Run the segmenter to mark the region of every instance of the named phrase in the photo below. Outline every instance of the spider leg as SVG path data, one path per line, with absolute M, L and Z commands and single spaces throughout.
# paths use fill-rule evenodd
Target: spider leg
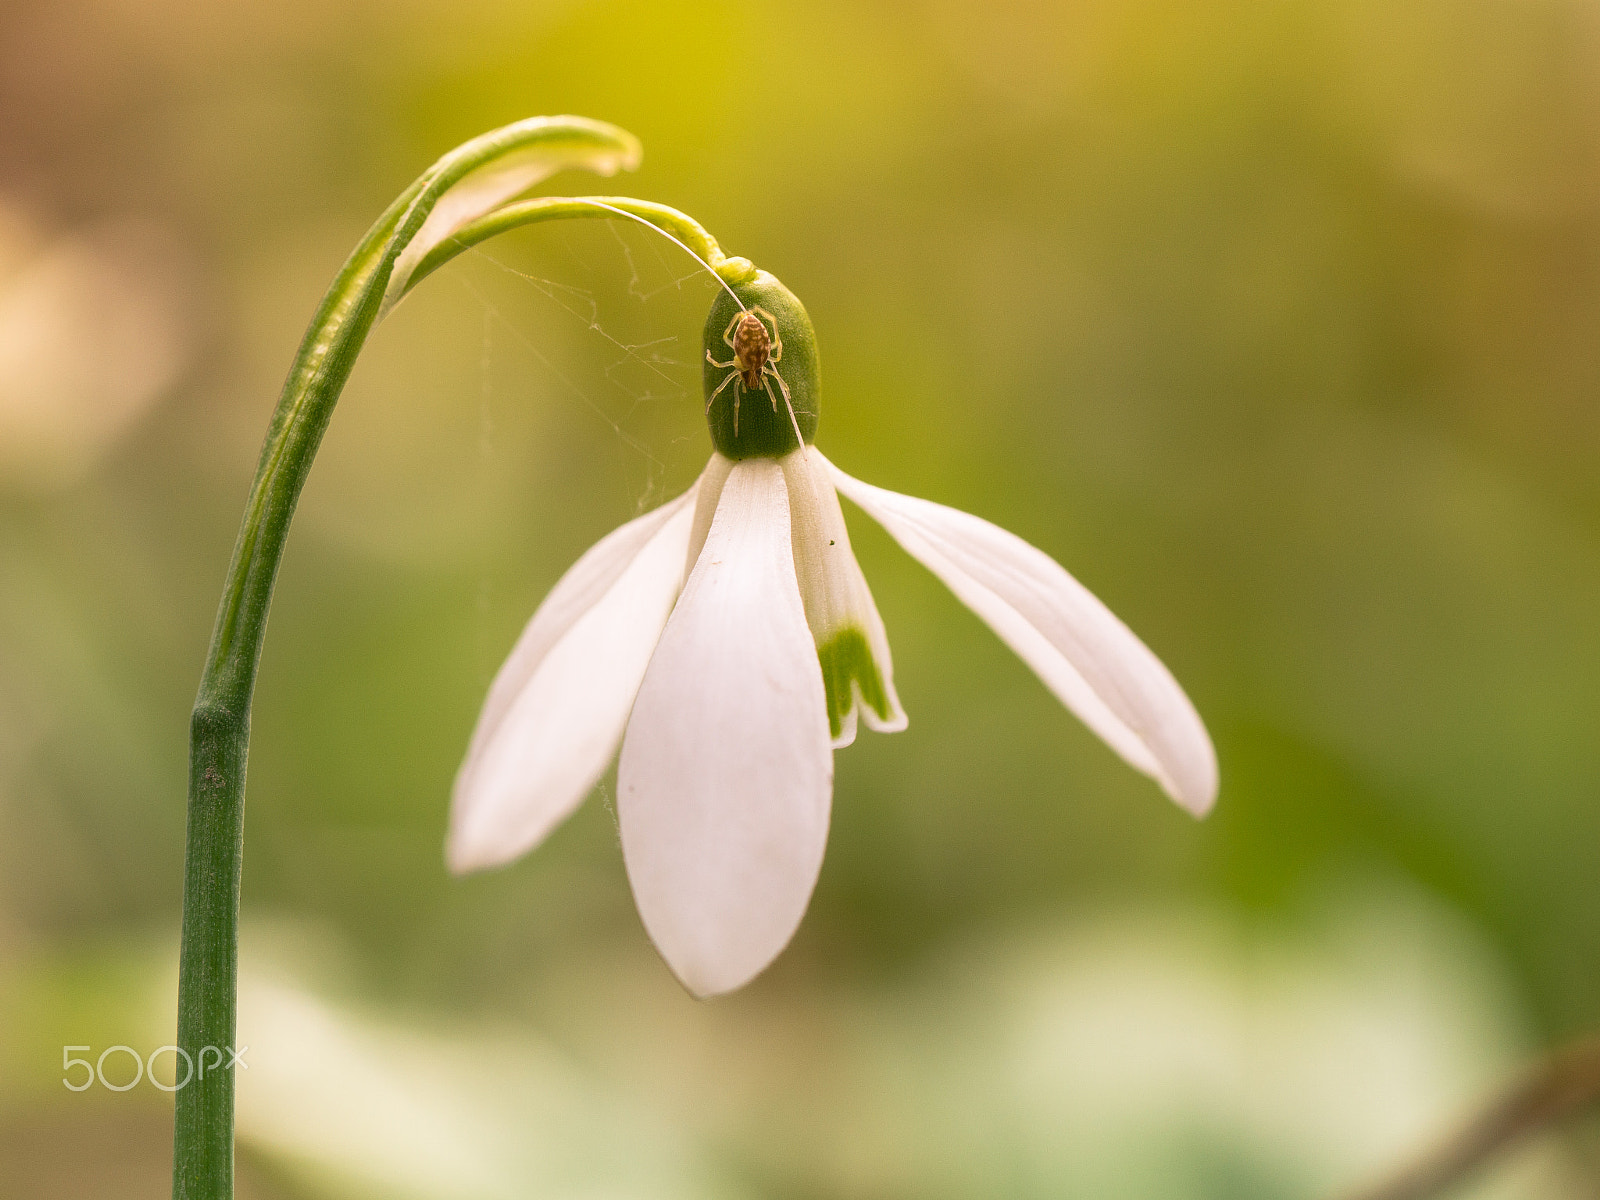
M 763 387 L 771 402 L 774 413 L 778 412 L 777 394 L 773 391 L 770 380 L 766 376 L 765 371 L 763 374 Z
M 724 331 L 723 338 L 724 342 L 731 348 L 736 348 L 732 335 L 735 327 L 745 314 L 744 310 L 737 311 Z
M 738 371 L 731 371 L 707 399 L 705 412 L 709 413 L 709 409 L 716 398 L 734 379 L 739 378 Z M 735 390 L 735 419 L 737 423 L 738 390 Z
M 804 442 L 788 388 L 780 373 L 769 362 L 764 365 L 763 376 L 770 374 L 772 379 L 776 379 L 784 397 L 785 404 L 798 445 L 803 448 Z M 776 398 L 773 393 L 770 382 L 764 379 L 764 385 L 776 413 L 777 409 Z
M 711 353 L 708 349 L 706 352 L 706 361 L 715 367 L 722 368 L 733 368 L 737 369 L 738 364 L 736 359 L 728 362 L 720 362 L 711 357 Z
M 770 359 L 765 368 L 764 373 L 770 372 L 771 376 L 776 379 L 784 397 L 785 402 L 792 406 L 792 399 L 788 388 L 780 373 L 771 365 L 774 360 Z M 773 407 L 777 408 L 775 402 Z
M 776 362 L 781 359 L 782 351 L 782 343 L 776 318 L 769 312 L 763 308 L 756 307 L 750 310 L 759 317 L 763 317 L 771 324 L 771 345 L 769 353 L 769 361 Z

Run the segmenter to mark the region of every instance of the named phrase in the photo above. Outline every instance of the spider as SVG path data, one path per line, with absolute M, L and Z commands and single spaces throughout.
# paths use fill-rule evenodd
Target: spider
M 778 410 L 777 397 L 768 378 L 776 379 L 786 404 L 792 406 L 789 389 L 776 368 L 783 352 L 776 319 L 763 308 L 755 307 L 735 313 L 722 338 L 734 350 L 734 359 L 719 363 L 707 349 L 706 359 L 713 367 L 733 368 L 707 400 L 706 412 L 719 393 L 736 379 L 742 380 L 742 388 L 735 388 L 733 433 L 737 437 L 740 391 L 764 389 L 769 397 L 775 414 Z M 770 336 L 762 318 L 771 323 L 772 331 Z

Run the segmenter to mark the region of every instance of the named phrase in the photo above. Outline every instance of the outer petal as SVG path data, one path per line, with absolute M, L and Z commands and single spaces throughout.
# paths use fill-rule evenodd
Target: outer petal
M 820 869 L 829 821 L 832 763 L 822 678 L 795 578 L 790 539 L 790 517 L 781 470 L 772 460 L 752 458 L 732 467 L 706 541 L 640 687 L 624 741 L 618 776 L 618 815 L 627 870 L 644 924 L 661 955 L 689 990 L 702 997 L 738 988 L 762 970 L 783 949 L 801 920 Z
M 1039 675 L 1052 692 L 1134 767 L 1156 779 L 1175 801 L 1198 817 L 1209 811 L 1217 791 L 1217 766 L 1211 742 L 1197 713 L 1167 669 L 1120 620 L 1051 558 L 1014 535 L 970 514 L 868 485 L 829 465 L 838 489 L 879 521 L 901 546 L 931 570 Z
M 795 566 L 807 620 L 815 640 L 827 695 L 829 722 L 835 748 L 849 745 L 855 739 L 858 709 L 869 727 L 880 732 L 896 732 L 908 725 L 894 686 L 891 656 L 884 626 L 851 545 L 836 491 L 826 461 L 810 446 L 780 458 L 788 492 Z
M 585 798 L 614 755 L 641 680 L 682 583 L 696 487 L 682 496 L 616 530 L 587 552 L 563 577 L 536 612 L 491 687 L 454 788 L 447 861 L 456 872 L 503 864 L 538 843 Z

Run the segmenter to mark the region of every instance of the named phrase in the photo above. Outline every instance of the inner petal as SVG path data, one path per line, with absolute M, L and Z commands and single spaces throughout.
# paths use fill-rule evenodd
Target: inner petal
M 858 710 L 871 729 L 885 732 L 903 730 L 908 722 L 894 689 L 892 665 L 886 633 L 869 588 L 853 552 L 836 491 L 823 458 L 810 448 L 780 458 L 789 499 L 795 571 L 825 683 L 831 737 L 838 748 L 854 741 Z

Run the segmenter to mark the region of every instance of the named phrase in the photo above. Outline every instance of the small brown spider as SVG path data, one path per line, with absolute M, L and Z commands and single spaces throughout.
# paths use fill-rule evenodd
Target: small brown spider
M 719 393 L 737 378 L 743 386 L 735 389 L 733 433 L 737 437 L 740 390 L 766 390 L 775 414 L 778 410 L 777 395 L 773 392 L 770 379 L 776 379 L 786 404 L 792 405 L 790 393 L 775 364 L 781 359 L 782 347 L 776 319 L 763 308 L 753 307 L 735 314 L 724 333 L 723 340 L 734 352 L 734 360 L 719 363 L 707 349 L 706 359 L 713 367 L 733 368 L 707 400 L 706 412 Z M 770 336 L 762 318 L 771 323 L 772 329 Z

